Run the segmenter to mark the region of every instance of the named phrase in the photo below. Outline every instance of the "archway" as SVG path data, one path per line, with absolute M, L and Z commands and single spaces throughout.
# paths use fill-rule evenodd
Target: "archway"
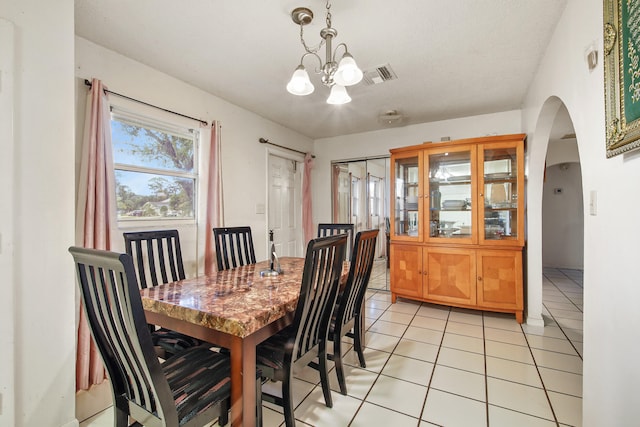
M 527 324 L 535 326 L 544 326 L 542 298 L 543 282 L 543 201 L 545 168 L 554 164 L 569 163 L 579 163 L 578 150 L 572 121 L 569 113 L 562 100 L 556 97 L 550 97 L 543 105 L 539 114 L 533 135 L 528 142 L 526 172 L 527 176 L 527 249 L 526 263 L 527 267 L 527 297 L 526 312 Z M 559 141 L 569 141 L 570 139 L 572 144 L 556 145 Z M 580 249 L 580 257 L 584 257 L 582 245 Z

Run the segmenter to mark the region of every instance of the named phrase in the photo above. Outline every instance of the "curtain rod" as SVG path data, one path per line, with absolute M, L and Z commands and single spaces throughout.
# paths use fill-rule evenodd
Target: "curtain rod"
M 105 92 L 115 95 L 119 97 L 127 99 L 144 105 L 176 115 L 193 120 L 199 122 L 205 126 L 209 126 L 207 121 L 196 118 L 186 115 L 170 110 L 139 100 L 105 89 Z M 91 87 L 92 85 L 91 81 L 85 79 L 84 82 L 86 86 Z
M 299 153 L 300 154 L 305 155 L 308 153 L 280 145 L 273 143 L 268 140 L 264 138 L 259 138 L 259 142 L 263 144 L 267 144 L 278 147 L 284 149 Z M 312 159 L 313 158 L 317 157 L 315 155 L 311 155 Z

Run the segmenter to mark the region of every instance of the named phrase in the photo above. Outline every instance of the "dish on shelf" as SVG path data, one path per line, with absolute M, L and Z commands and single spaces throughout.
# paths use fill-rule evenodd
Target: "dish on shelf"
M 467 203 L 466 200 L 446 200 L 442 202 L 442 209 L 449 210 L 460 210 L 466 208 Z
M 509 172 L 505 172 L 501 173 L 494 173 L 486 174 L 485 176 L 485 180 L 491 180 L 504 179 L 513 178 L 514 176 Z
M 493 209 L 515 208 L 517 208 L 517 204 L 516 204 L 509 202 L 501 202 L 497 203 L 493 203 L 488 206 L 484 206 Z
M 454 232 L 459 231 L 459 228 L 454 227 L 450 227 L 442 228 L 442 227 L 438 229 L 440 235 L 443 235 L 447 237 L 451 236 Z
M 453 226 L 456 222 L 457 221 L 445 221 L 443 220 L 438 222 L 438 228 L 449 228 Z

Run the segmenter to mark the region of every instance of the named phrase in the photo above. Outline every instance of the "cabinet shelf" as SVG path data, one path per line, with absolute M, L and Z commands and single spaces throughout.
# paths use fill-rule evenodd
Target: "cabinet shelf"
M 487 212 L 497 212 L 506 211 L 511 212 L 515 212 L 519 209 L 512 207 L 494 207 L 496 208 L 489 207 L 485 207 L 484 211 Z
M 492 179 L 484 178 L 485 185 L 491 183 L 489 184 L 512 183 L 517 183 L 517 179 L 515 176 L 514 178 L 504 179 Z
M 471 180 L 463 180 L 449 181 L 434 180 L 430 181 L 430 183 L 433 187 L 433 184 L 445 186 L 462 185 L 467 185 L 471 184 Z

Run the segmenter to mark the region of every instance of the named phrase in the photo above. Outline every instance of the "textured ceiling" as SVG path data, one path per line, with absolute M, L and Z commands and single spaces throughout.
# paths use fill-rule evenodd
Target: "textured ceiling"
M 306 6 L 313 10 L 315 18 L 305 29 L 305 41 L 311 46 L 320 43 L 319 31 L 325 26 L 325 2 L 286 0 L 135 0 L 75 0 L 75 31 L 77 35 L 159 70 L 314 139 L 380 129 L 390 126 L 378 122 L 378 116 L 390 110 L 397 110 L 405 118 L 396 126 L 518 109 L 526 92 L 567 0 L 405 0 L 394 2 L 375 0 L 335 1 L 331 7 L 333 27 L 339 32 L 334 44 L 345 42 L 360 67 L 365 70 L 389 64 L 399 78 L 377 85 L 359 84 L 348 89 L 353 101 L 340 107 L 326 104 L 328 90 L 312 72 L 318 64 L 308 57 L 305 65 L 316 88 L 314 93 L 305 97 L 290 95 L 284 87 L 304 52 L 299 39 L 299 27 L 291 21 L 290 13 L 295 7 Z

